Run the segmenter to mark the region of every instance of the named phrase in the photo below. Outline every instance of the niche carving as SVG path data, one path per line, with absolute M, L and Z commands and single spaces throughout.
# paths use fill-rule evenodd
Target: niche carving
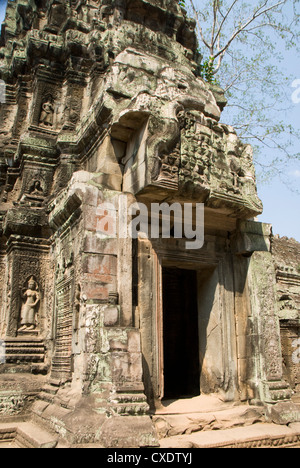
M 38 314 L 40 303 L 40 294 L 39 287 L 37 282 L 32 275 L 26 282 L 24 286 L 21 291 L 22 302 L 20 314 L 20 326 L 17 332 L 32 332 L 37 329 L 38 325 Z

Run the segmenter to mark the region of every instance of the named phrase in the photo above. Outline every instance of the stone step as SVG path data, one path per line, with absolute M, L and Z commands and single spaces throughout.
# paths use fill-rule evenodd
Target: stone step
M 32 362 L 39 363 L 44 361 L 45 353 L 45 348 L 43 340 L 37 338 L 29 337 L 19 337 L 15 338 L 9 338 L 5 339 L 5 363 L 28 362 Z
M 40 349 L 44 350 L 44 346 L 43 343 L 37 342 L 23 342 L 17 341 L 19 342 L 7 343 L 5 344 L 5 348 L 6 352 L 9 352 L 10 350 L 21 349 L 29 349 L 27 350 L 34 349 Z
M 11 425 L 2 425 L 4 424 L 0 425 L 0 443 L 9 443 L 15 440 L 17 431 L 17 429 L 15 426 Z
M 24 336 L 10 337 L 8 337 L 4 338 L 5 344 L 10 345 L 14 343 L 21 343 L 19 342 L 28 343 L 44 343 L 43 338 L 36 336 L 32 336 L 31 332 L 28 336 L 28 334 L 24 334 Z
M 52 395 L 54 395 L 58 392 L 59 388 L 54 386 L 50 384 L 46 384 L 42 389 L 42 391 L 48 393 Z
M 34 363 L 40 362 L 40 363 L 44 361 L 44 354 L 26 354 L 19 353 L 17 354 L 12 354 L 6 355 L 6 359 L 5 361 L 6 363 L 25 362 L 36 362 Z
M 61 380 L 60 379 L 50 378 L 49 383 L 51 386 L 60 387 L 61 383 Z
M 224 430 L 200 432 L 178 436 L 171 437 L 160 440 L 160 448 L 164 449 L 171 448 L 262 448 L 300 448 L 300 423 L 293 423 L 287 426 L 283 426 L 274 424 L 259 423 L 251 426 L 234 428 Z
M 16 444 L 19 448 L 56 448 L 58 441 L 58 436 L 47 431 L 36 424 L 32 422 L 20 422 L 16 423 L 4 423 L 0 424 L 0 433 L 7 434 L 7 438 L 0 441 L 7 446 L 11 444 L 13 448 Z
M 44 345 L 43 342 L 37 341 L 30 341 L 32 342 L 26 341 L 22 341 L 18 340 L 20 341 L 8 342 L 6 340 L 5 345 L 6 351 L 9 351 L 10 349 L 25 348 L 31 349 L 32 348 L 44 349 Z
M 45 391 L 41 391 L 38 395 L 38 399 L 39 399 L 48 403 L 52 403 L 55 395 L 49 393 Z
M 175 436 L 203 431 L 218 430 L 222 430 L 236 427 L 247 426 L 260 422 L 265 422 L 264 408 L 252 406 L 243 405 L 241 406 L 231 407 L 227 409 L 223 409 L 209 412 L 193 412 L 178 414 L 157 414 L 153 415 L 153 421 L 160 439 Z
M 1 442 L 0 440 L 0 449 L 8 448 L 19 449 L 20 449 L 20 446 L 13 441 L 9 442 Z
M 60 380 L 51 379 L 48 383 L 44 385 L 38 395 L 38 399 L 44 402 L 49 403 L 53 403 L 55 397 L 60 387 L 59 388 L 60 382 Z

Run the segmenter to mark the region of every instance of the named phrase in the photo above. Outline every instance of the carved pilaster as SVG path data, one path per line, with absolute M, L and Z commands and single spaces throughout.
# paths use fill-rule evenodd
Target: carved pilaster
M 259 399 L 266 403 L 275 403 L 281 400 L 287 400 L 291 398 L 292 393 L 287 382 L 284 381 L 283 376 L 280 331 L 279 320 L 277 316 L 276 288 L 275 273 L 272 257 L 269 252 L 253 252 L 249 265 L 248 279 L 250 290 L 250 297 L 254 326 L 254 334 L 256 359 L 254 372 L 255 374 L 254 381 L 256 382 Z

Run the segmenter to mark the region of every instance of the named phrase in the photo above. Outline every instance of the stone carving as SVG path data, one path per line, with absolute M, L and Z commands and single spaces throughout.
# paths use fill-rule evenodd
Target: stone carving
M 80 284 L 77 284 L 75 292 L 75 311 L 74 326 L 74 330 L 76 330 L 77 331 L 79 327 L 80 314 L 81 298 L 81 288 Z
M 81 20 L 86 23 L 88 23 L 89 19 L 89 10 L 87 6 L 83 6 L 81 9 Z
M 27 286 L 22 291 L 22 295 L 23 303 L 21 308 L 20 319 L 20 323 L 21 325 L 17 332 L 26 331 L 32 331 L 36 329 L 37 325 L 37 320 L 38 308 L 40 301 L 40 295 L 38 285 L 33 276 L 28 280 Z
M 7 415 L 15 415 L 20 414 L 24 406 L 26 400 L 26 396 L 21 394 L 21 392 L 15 391 L 11 391 L 9 395 L 0 395 L 0 414 Z
M 161 167 L 159 175 L 157 181 L 160 185 L 164 185 L 170 188 L 178 189 L 179 168 L 180 162 L 180 146 L 178 143 L 171 153 L 167 153 L 161 156 Z
M 32 195 L 43 195 L 44 192 L 42 186 L 41 187 L 41 182 L 39 180 L 35 180 L 29 190 L 29 193 Z
M 272 241 L 272 248 L 276 269 L 277 290 L 278 304 L 278 317 L 280 322 L 282 355 L 283 361 L 284 378 L 288 381 L 296 399 L 298 400 L 300 395 L 300 368 L 298 354 L 300 347 L 300 274 L 299 266 L 300 262 L 300 244 L 293 239 L 282 238 L 275 236 Z
M 120 316 L 120 307 L 118 306 L 119 296 L 117 292 L 111 292 L 110 294 L 109 292 L 108 303 L 109 305 L 105 308 L 104 313 L 104 322 L 103 320 L 104 326 L 110 327 L 108 326 L 115 326 L 118 324 Z
M 62 257 L 60 261 L 61 266 L 57 263 L 55 287 L 55 340 L 56 344 L 52 364 L 51 375 L 55 378 L 60 378 L 64 380 L 69 380 L 71 376 L 72 366 L 72 340 L 74 331 L 78 332 L 79 325 L 81 296 L 81 287 L 78 283 L 75 287 L 74 280 L 74 252 L 70 251 L 67 255 Z
M 119 294 L 116 292 L 112 292 L 108 294 L 110 295 L 109 296 L 108 300 L 109 304 L 113 306 L 118 304 L 119 298 Z
M 35 180 L 30 186 L 28 190 L 28 193 L 24 193 L 21 198 L 19 202 L 20 205 L 28 205 L 34 207 L 40 207 L 43 205 L 44 199 L 44 191 L 41 184 L 40 180 Z M 16 202 L 13 203 L 16 207 L 19 204 Z
M 278 358 L 279 354 L 280 339 L 279 339 L 277 327 L 276 318 L 270 316 L 265 318 L 264 324 L 265 352 L 267 357 L 266 361 L 267 367 L 267 377 L 269 381 L 276 380 L 280 380 L 282 377 L 282 364 L 280 359 Z
M 44 126 L 47 127 L 53 127 L 54 123 L 54 101 L 52 97 L 53 96 L 48 96 L 42 104 L 41 112 L 40 117 L 39 123 Z
M 181 173 L 181 179 L 183 183 L 189 180 L 196 184 L 206 185 L 209 183 L 219 189 L 226 191 L 231 191 L 239 194 L 237 176 L 235 165 L 228 153 L 227 144 L 227 136 L 223 128 L 217 125 L 210 119 L 205 118 L 199 113 L 186 113 L 184 128 L 182 134 L 182 155 L 183 161 Z

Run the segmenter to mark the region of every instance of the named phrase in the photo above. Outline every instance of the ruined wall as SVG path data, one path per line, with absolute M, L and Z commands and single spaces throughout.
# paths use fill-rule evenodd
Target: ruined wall
M 280 322 L 283 360 L 283 364 L 285 377 L 289 382 L 294 392 L 294 400 L 299 402 L 300 394 L 300 243 L 292 239 L 284 237 L 275 236 L 272 243 L 272 252 L 276 270 L 277 288 L 277 296 L 279 308 L 278 314 Z

